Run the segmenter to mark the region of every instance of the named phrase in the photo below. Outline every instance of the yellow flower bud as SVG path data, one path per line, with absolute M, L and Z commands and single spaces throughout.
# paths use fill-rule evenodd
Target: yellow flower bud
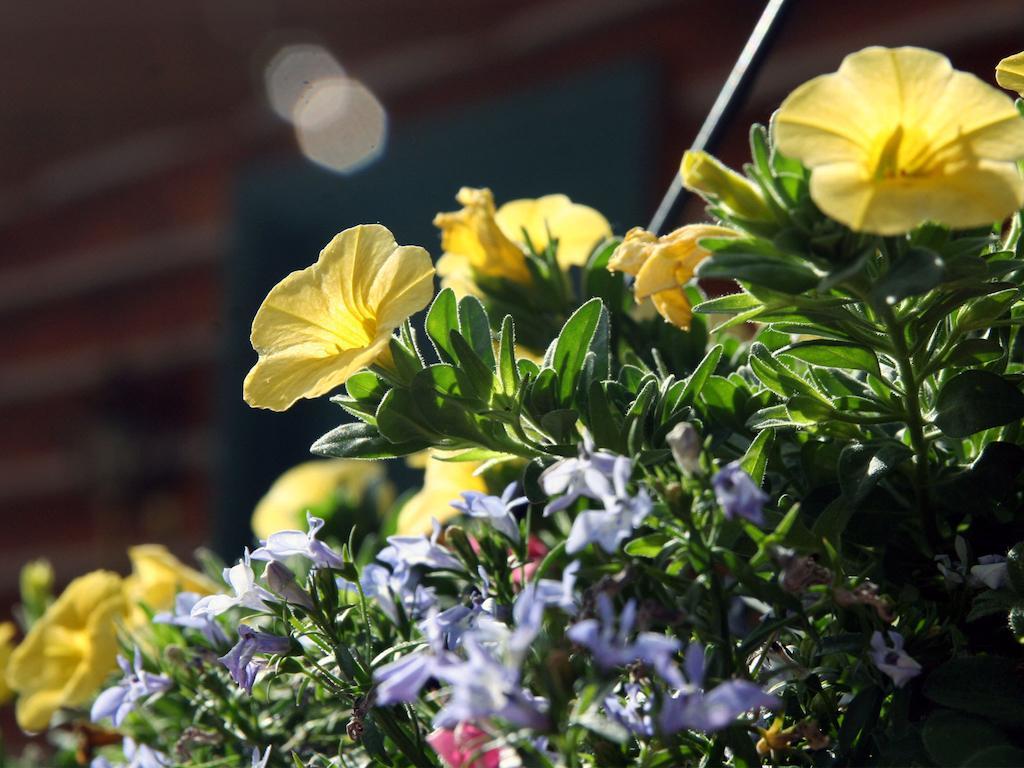
M 773 217 L 760 189 L 746 177 L 734 171 L 706 152 L 700 151 L 686 151 L 681 164 L 680 172 L 683 185 L 688 189 L 699 194 L 710 202 L 721 205 L 739 218 L 754 221 L 772 221 Z
M 1024 97 L 1024 51 L 1002 59 L 996 67 L 996 79 L 998 84 L 1005 89 L 1015 91 Z

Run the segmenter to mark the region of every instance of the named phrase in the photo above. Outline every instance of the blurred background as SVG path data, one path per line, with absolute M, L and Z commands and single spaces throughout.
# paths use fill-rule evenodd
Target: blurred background
M 433 213 L 457 208 L 453 198 L 460 185 L 491 186 L 498 201 L 559 191 L 603 211 L 618 232 L 647 222 L 763 6 L 759 0 L 212 0 L 194 3 L 94 0 L 87 4 L 43 0 L 6 3 L 0 30 L 0 363 L 0 603 L 11 605 L 21 564 L 42 555 L 54 561 L 59 584 L 97 565 L 127 570 L 126 545 L 159 540 L 181 555 L 205 543 L 231 558 L 250 537 L 248 521 L 254 503 L 282 470 L 304 459 L 313 440 L 343 419 L 331 404 L 302 402 L 285 415 L 251 411 L 241 401 L 241 380 L 256 358 L 248 343 L 248 324 L 267 290 L 289 271 L 309 265 L 332 234 L 356 223 L 381 221 L 404 243 L 420 243 L 439 256 Z M 870 44 L 928 46 L 990 82 L 996 61 L 1024 47 L 1024 2 L 1015 0 L 859 0 L 855 3 L 796 1 L 753 91 L 718 152 L 734 166 L 746 160 L 746 126 L 765 119 L 791 88 L 816 74 L 833 71 L 845 54 Z M 699 218 L 700 206 L 690 203 L 684 217 Z

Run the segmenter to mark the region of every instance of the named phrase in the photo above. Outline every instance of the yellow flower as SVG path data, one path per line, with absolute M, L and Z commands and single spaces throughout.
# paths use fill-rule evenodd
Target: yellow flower
M 552 239 L 557 240 L 557 260 L 562 269 L 566 270 L 574 266 L 584 266 L 596 245 L 611 236 L 612 230 L 606 218 L 593 208 L 572 202 L 570 198 L 562 194 L 551 194 L 535 199 L 520 199 L 507 202 L 497 210 L 495 218 L 500 228 L 509 238 L 518 242 L 524 242 L 524 232 L 529 241 L 538 252 L 545 250 Z
M 458 511 L 451 507 L 451 501 L 460 500 L 462 492 L 471 491 L 487 492 L 487 487 L 483 478 L 473 474 L 481 465 L 477 462 L 454 462 L 439 460 L 435 452 L 431 451 L 429 460 L 425 461 L 425 472 L 422 489 L 409 499 L 402 508 L 398 517 L 396 531 L 397 535 L 410 535 L 425 534 L 431 531 L 433 517 L 442 523 L 457 515 Z M 410 465 L 418 465 L 418 457 L 411 457 Z
M 282 530 L 304 529 L 306 525 L 304 513 L 307 509 L 318 507 L 330 499 L 340 487 L 356 499 L 360 499 L 371 484 L 384 480 L 386 474 L 382 465 L 375 462 L 341 459 L 330 459 L 302 463 L 288 470 L 279 477 L 256 505 L 251 522 L 253 531 L 258 538 L 265 539 L 272 533 Z
M 855 230 L 886 235 L 901 234 L 928 220 L 956 228 L 987 225 L 1008 215 L 1024 204 L 1024 184 L 1014 162 L 1024 156 L 1024 123 L 1009 98 L 972 75 L 954 70 L 946 57 L 924 49 L 870 47 L 846 57 L 837 72 L 815 78 L 790 93 L 775 117 L 775 141 L 780 152 L 798 159 L 811 170 L 810 193 L 815 203 L 828 215 Z
M 770 221 L 774 218 L 759 188 L 747 178 L 737 173 L 706 152 L 700 151 L 687 151 L 684 155 L 680 169 L 680 174 L 683 185 L 714 203 L 719 204 L 741 218 L 753 221 Z
M 251 343 L 261 357 L 246 377 L 243 388 L 245 401 L 252 406 L 280 411 L 289 408 L 297 399 L 318 397 L 345 382 L 353 373 L 379 360 L 388 359 L 388 345 L 393 330 L 429 302 L 433 294 L 433 268 L 428 253 L 418 246 L 398 246 L 391 232 L 381 225 L 363 225 L 344 230 L 323 249 L 315 265 L 292 273 L 272 289 L 257 312 L 252 325 Z
M 6 682 L 5 674 L 9 664 L 9 660 L 14 646 L 13 642 L 16 632 L 16 626 L 11 622 L 0 623 L 0 705 L 4 704 L 12 698 L 13 692 Z
M 996 79 L 999 85 L 1006 89 L 1015 91 L 1024 97 L 1024 51 L 1000 60 L 996 68 Z
M 641 228 L 630 230 L 609 261 L 608 270 L 622 272 L 635 276 L 634 295 L 638 302 L 650 297 L 659 314 L 667 321 L 684 330 L 689 330 L 692 318 L 692 309 L 682 287 L 691 279 L 698 264 L 708 256 L 708 251 L 698 245 L 699 239 L 713 237 L 736 237 L 734 230 L 712 225 L 695 224 L 685 226 L 659 238 Z
M 116 624 L 124 616 L 125 606 L 121 576 L 107 571 L 95 571 L 73 580 L 64 592 L 32 627 L 22 642 L 11 654 L 6 673 L 7 684 L 17 693 L 16 718 L 19 725 L 27 731 L 41 731 L 47 728 L 52 714 L 61 706 L 77 706 L 86 703 L 115 667 L 118 649 Z
M 437 265 L 443 284 L 461 295 L 478 292 L 473 278 L 476 273 L 489 277 L 500 278 L 523 284 L 529 283 L 530 275 L 524 254 L 527 237 L 536 251 L 543 251 L 552 239 L 558 239 L 557 259 L 562 269 L 584 265 L 593 248 L 603 239 L 611 236 L 611 227 L 597 210 L 572 202 L 566 195 L 554 194 L 535 199 L 522 199 L 509 201 L 496 210 L 490 189 L 461 188 L 455 199 L 464 206 L 461 211 L 437 214 L 433 222 L 442 232 L 443 255 Z
M 134 626 L 145 624 L 147 620 L 145 612 L 139 607 L 140 602 L 155 611 L 171 610 L 178 592 L 192 592 L 202 595 L 213 594 L 221 590 L 217 584 L 203 574 L 181 562 L 163 546 L 158 544 L 132 546 L 128 551 L 133 571 L 123 582 L 130 613 L 129 623 Z

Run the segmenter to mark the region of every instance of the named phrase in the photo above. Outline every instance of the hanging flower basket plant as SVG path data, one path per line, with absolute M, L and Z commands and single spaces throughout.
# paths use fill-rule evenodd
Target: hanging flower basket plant
M 311 447 L 320 460 L 286 474 L 257 509 L 260 543 L 214 581 L 153 547 L 135 550 L 135 574 L 89 573 L 49 605 L 38 574 L 26 576 L 26 633 L 5 665 L 20 724 L 29 731 L 75 720 L 83 754 L 96 765 L 505 767 L 847 765 L 1024 765 L 1024 496 L 1022 238 L 1024 119 L 1012 98 L 927 49 L 874 47 L 850 54 L 837 70 L 800 85 L 750 137 L 751 160 L 739 173 L 701 150 L 683 157 L 680 182 L 708 202 L 706 221 L 663 233 L 635 228 L 618 237 L 600 213 L 560 195 L 496 203 L 490 189 L 461 189 L 455 212 L 437 214 L 442 254 L 435 265 L 424 247 L 398 244 L 384 225 L 359 225 L 337 234 L 311 266 L 287 276 L 268 294 L 252 324 L 257 360 L 243 385 L 250 406 L 284 411 L 301 398 L 330 397 L 338 418 Z M 426 468 L 424 488 L 395 502 L 380 462 L 405 460 Z M 1000 63 L 999 84 L 1024 89 L 1024 54 Z M 706 299 L 698 278 L 734 280 L 736 292 Z M 378 526 L 351 526 L 357 511 Z

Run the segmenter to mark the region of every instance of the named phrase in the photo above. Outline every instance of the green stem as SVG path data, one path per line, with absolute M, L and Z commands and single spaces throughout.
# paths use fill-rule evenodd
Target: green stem
M 893 345 L 893 357 L 896 361 L 904 393 L 905 418 L 914 454 L 914 471 L 913 482 L 918 513 L 927 541 L 934 551 L 940 544 L 940 535 L 931 509 L 930 498 L 930 482 L 928 466 L 929 442 L 925 435 L 920 396 L 922 380 L 917 375 L 907 346 L 903 325 L 896 320 L 891 309 L 886 306 L 881 313 L 885 321 L 888 335 Z

